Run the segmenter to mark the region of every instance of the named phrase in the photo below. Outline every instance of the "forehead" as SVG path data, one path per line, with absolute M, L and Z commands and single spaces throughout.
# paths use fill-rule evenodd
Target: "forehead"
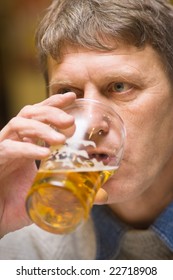
M 121 75 L 121 72 L 139 72 L 143 75 L 147 75 L 148 71 L 155 71 L 157 67 L 157 69 L 164 72 L 164 66 L 158 53 L 149 45 L 148 45 L 143 48 L 138 48 L 134 46 L 122 44 L 119 44 L 115 50 L 109 51 L 92 50 L 80 47 L 73 46 L 69 45 L 64 48 L 62 52 L 61 59 L 56 60 L 49 57 L 48 60 L 48 70 L 50 79 L 58 78 L 62 75 L 68 75 L 70 74 L 75 75 L 76 72 L 79 75 L 85 71 L 90 73 L 91 75 L 95 75 L 99 71 L 99 75 L 105 74 L 113 70 L 115 72 Z

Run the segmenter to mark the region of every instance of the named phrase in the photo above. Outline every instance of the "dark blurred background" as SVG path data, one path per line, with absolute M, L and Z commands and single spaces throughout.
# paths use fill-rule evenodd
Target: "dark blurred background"
M 24 105 L 31 104 L 41 101 L 46 97 L 44 81 L 38 65 L 38 62 L 34 42 L 35 30 L 43 11 L 51 2 L 51 0 L 1 0 L 0 9 L 0 129 L 6 124 L 8 120 L 17 114 Z
M 51 0 L 1 0 L 0 7 L 0 82 L 0 129 L 6 124 L 9 119 L 16 115 L 23 106 L 27 104 L 31 104 L 43 100 L 45 97 L 45 87 L 43 78 L 39 68 L 34 39 L 36 27 L 42 14 L 47 6 L 51 3 Z

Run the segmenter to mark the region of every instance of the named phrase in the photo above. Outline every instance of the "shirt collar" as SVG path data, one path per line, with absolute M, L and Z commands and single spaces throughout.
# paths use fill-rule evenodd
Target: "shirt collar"
M 106 259 L 111 259 L 115 258 L 119 251 L 119 247 L 121 238 L 124 232 L 126 227 L 118 221 L 111 211 L 107 206 L 95 205 L 92 210 L 92 216 L 94 221 L 95 227 L 96 236 L 97 244 L 97 250 L 96 259 Z
M 96 259 L 115 259 L 119 252 L 120 247 L 121 239 L 123 235 L 129 228 L 128 226 L 120 222 L 112 212 L 111 209 L 104 205 L 95 205 L 92 210 L 92 216 L 94 221 L 96 234 L 97 246 L 97 250 Z M 171 203 L 161 214 L 150 227 L 159 237 L 167 246 L 173 252 L 173 203 Z
M 155 221 L 151 227 L 150 227 L 160 238 L 167 246 L 172 252 L 173 250 L 173 201 L 172 203 L 168 205 L 168 206 Z

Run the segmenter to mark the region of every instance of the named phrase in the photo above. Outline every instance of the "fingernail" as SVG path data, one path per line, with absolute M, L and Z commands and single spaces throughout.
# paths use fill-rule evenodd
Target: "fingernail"
M 47 155 L 50 154 L 50 150 L 48 148 L 42 147 L 38 147 L 38 152 L 43 155 Z
M 65 142 L 66 139 L 64 135 L 56 132 L 57 131 L 52 131 L 51 134 L 51 138 L 56 141 Z

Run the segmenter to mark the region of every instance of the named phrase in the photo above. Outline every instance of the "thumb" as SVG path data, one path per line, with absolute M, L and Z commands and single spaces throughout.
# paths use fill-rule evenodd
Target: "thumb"
M 98 205 L 105 204 L 106 203 L 108 199 L 108 195 L 106 191 L 102 188 L 100 188 L 97 193 L 95 199 L 94 204 L 100 204 Z

